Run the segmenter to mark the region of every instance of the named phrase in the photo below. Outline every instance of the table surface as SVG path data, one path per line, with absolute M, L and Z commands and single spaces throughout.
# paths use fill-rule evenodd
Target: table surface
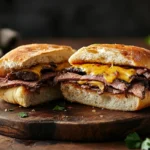
M 107 142 L 91 143 L 90 142 L 86 143 L 76 142 L 54 141 L 41 141 L 21 140 L 8 137 L 1 135 L 0 136 L 0 150 L 28 150 L 43 150 L 41 149 L 47 150 L 51 149 L 55 150 L 59 149 L 63 150 L 63 149 L 67 150 L 72 149 L 85 150 L 83 149 L 92 150 L 97 150 L 101 149 L 106 150 L 126 150 L 128 149 L 125 145 L 124 141 Z M 76 49 L 81 48 L 79 47 L 85 46 L 96 43 L 114 43 L 123 44 L 134 45 L 144 47 L 150 49 L 150 46 L 147 45 L 145 41 L 145 38 L 51 38 L 47 39 L 32 39 L 24 40 L 19 43 L 19 45 L 23 44 L 36 43 L 49 43 L 58 44 L 69 45 Z
M 116 150 L 128 150 L 128 148 L 126 147 L 124 142 L 115 142 L 91 143 L 80 143 L 76 142 L 76 143 L 71 142 L 53 141 L 36 141 L 26 140 L 22 140 L 11 138 L 4 136 L 0 135 L 0 150 L 52 150 L 50 149 L 55 150 L 72 150 L 76 149 L 81 150 Z

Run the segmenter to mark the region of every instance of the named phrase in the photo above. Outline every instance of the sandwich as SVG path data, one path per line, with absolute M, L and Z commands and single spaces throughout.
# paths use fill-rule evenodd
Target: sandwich
M 95 44 L 85 47 L 83 47 L 76 52 L 69 58 L 69 62 L 72 66 L 66 69 L 64 73 L 54 78 L 56 82 L 61 82 L 61 89 L 64 96 L 68 101 L 80 103 L 96 107 L 104 108 L 114 110 L 130 111 L 134 111 L 142 109 L 146 107 L 150 106 L 150 51 L 146 49 L 134 46 L 125 45 L 117 44 Z
M 53 82 L 54 77 L 65 68 L 69 66 L 68 59 L 74 52 L 74 51 L 71 47 L 67 46 L 47 44 L 30 44 L 26 45 L 20 46 L 12 50 L 5 55 L 0 59 L 0 99 L 4 100 L 10 103 L 18 104 L 24 107 L 27 107 L 43 103 L 45 102 L 62 98 L 62 94 L 60 90 L 60 85 Z

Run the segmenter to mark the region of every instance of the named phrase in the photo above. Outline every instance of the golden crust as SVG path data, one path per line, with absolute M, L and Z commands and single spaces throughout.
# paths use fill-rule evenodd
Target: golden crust
M 125 94 L 118 94 L 104 93 L 100 95 L 95 91 L 88 89 L 81 88 L 81 86 L 73 83 L 65 82 L 63 83 L 61 83 L 61 89 L 64 96 L 68 101 L 82 103 L 80 104 L 84 104 L 96 107 L 104 108 L 113 110 L 130 111 L 136 111 L 150 106 L 150 98 L 149 100 L 150 95 L 150 91 L 146 91 L 145 98 L 141 100 L 141 99 L 131 94 L 128 94 L 128 97 L 125 96 Z
M 11 72 L 9 71 L 14 70 L 25 68 L 28 68 L 34 65 L 42 63 L 50 63 L 48 62 L 61 63 L 67 61 L 68 61 L 68 59 L 74 52 L 74 51 L 71 47 L 67 46 L 50 44 L 28 44 L 30 45 L 26 45 L 20 46 L 12 50 L 5 55 L 0 59 L 0 76 L 5 76 L 7 72 Z
M 80 49 L 69 58 L 69 60 L 70 64 L 75 65 L 75 64 L 92 63 L 112 64 L 117 65 L 121 65 L 139 67 L 145 67 L 150 69 L 150 51 L 146 49 L 139 47 L 127 45 L 115 44 L 95 44 L 85 47 L 83 47 Z

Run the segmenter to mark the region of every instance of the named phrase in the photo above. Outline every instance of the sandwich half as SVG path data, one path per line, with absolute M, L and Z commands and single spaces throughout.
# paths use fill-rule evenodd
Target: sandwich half
M 130 111 L 135 111 L 150 106 L 150 51 L 146 49 L 134 46 L 123 45 L 117 44 L 94 44 L 87 47 L 83 47 L 73 54 L 69 59 L 69 61 L 72 67 L 67 68 L 63 74 L 61 74 L 55 78 L 55 82 L 61 82 L 61 89 L 64 96 L 67 100 L 73 102 L 77 102 L 88 105 L 98 107 L 115 110 Z
M 20 106 L 26 107 L 39 104 L 45 102 L 57 99 L 62 98 L 62 96 L 59 85 L 54 84 L 53 80 L 55 76 L 65 68 L 69 66 L 68 59 L 74 52 L 74 51 L 71 47 L 67 46 L 47 44 L 32 44 L 28 45 L 24 45 L 12 50 L 5 55 L 0 59 L 0 98 L 10 103 L 17 104 L 22 105 Z

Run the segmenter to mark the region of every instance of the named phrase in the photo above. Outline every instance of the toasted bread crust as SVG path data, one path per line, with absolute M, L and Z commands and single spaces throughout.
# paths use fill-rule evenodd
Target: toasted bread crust
M 125 94 L 116 94 L 108 93 L 104 92 L 104 93 L 100 95 L 95 91 L 88 89 L 81 88 L 81 86 L 76 84 L 67 82 L 63 82 L 62 84 L 61 82 L 61 89 L 64 96 L 68 101 L 81 103 L 82 104 L 90 105 L 91 106 L 103 108 L 115 110 L 128 111 L 134 111 L 142 109 L 146 107 L 150 106 L 150 101 L 149 99 L 150 95 L 150 91 L 146 91 L 145 98 L 141 100 L 141 99 L 131 94 L 128 94 L 128 97 L 125 96 Z
M 143 67 L 150 69 L 150 51 L 146 49 L 139 47 L 126 45 L 116 44 L 94 44 L 87 47 L 83 47 L 80 49 L 69 58 L 69 60 L 70 64 L 75 65 L 75 64 L 94 63 L 111 64 L 123 66 Z
M 68 61 L 68 59 L 74 52 L 71 47 L 67 46 L 60 45 L 46 44 L 28 44 L 30 45 L 26 45 L 20 46 L 12 50 L 5 55 L 0 59 L 0 76 L 5 76 L 7 72 L 9 72 L 12 70 L 16 70 L 24 68 L 29 68 L 34 65 L 44 63 L 54 62 L 55 63 L 61 63 L 67 61 Z

